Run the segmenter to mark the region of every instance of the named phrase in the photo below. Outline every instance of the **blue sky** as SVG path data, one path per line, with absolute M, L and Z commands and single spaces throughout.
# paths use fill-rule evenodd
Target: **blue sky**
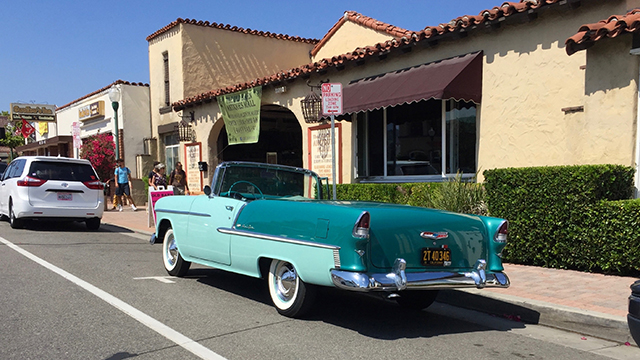
M 149 83 L 147 36 L 178 18 L 187 18 L 309 38 L 321 38 L 340 18 L 345 11 L 353 10 L 381 21 L 411 30 L 419 30 L 427 26 L 435 26 L 466 14 L 476 15 L 482 10 L 502 5 L 502 0 L 410 0 L 398 1 L 366 0 L 285 1 L 249 0 L 242 1 L 152 0 L 116 0 L 96 2 L 91 1 L 61 0 L 56 1 L 4 0 L 0 6 L 3 15 L 0 24 L 0 110 L 9 110 L 11 102 L 63 105 L 121 79 L 126 81 Z

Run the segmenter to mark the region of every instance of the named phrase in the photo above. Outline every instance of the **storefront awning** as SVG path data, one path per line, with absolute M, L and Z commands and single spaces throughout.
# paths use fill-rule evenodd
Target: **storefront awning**
M 476 52 L 460 56 L 361 79 L 353 81 L 346 86 L 343 91 L 343 99 L 344 113 L 350 113 L 370 110 L 428 99 L 452 99 L 470 101 L 480 103 L 482 91 L 482 74 L 483 52 Z
M 50 138 L 41 140 L 29 144 L 16 147 L 16 150 L 20 152 L 29 151 L 33 151 L 41 148 L 45 148 L 53 146 L 57 146 L 59 144 L 73 144 L 73 136 L 58 136 Z

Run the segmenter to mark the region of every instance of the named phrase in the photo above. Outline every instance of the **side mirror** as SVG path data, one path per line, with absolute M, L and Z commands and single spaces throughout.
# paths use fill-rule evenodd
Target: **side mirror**
M 203 189 L 203 193 L 204 191 L 205 195 L 210 196 L 210 195 L 212 192 L 212 190 L 210 186 L 209 185 L 205 185 Z

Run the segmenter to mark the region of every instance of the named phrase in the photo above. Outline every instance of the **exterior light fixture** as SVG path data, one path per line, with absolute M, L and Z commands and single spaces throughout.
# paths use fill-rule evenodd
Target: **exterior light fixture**
M 116 160 L 120 158 L 119 147 L 119 137 L 118 116 L 119 102 L 121 98 L 121 91 L 118 85 L 113 85 L 109 91 L 109 98 L 112 103 L 112 105 L 114 112 L 114 121 L 115 143 L 115 154 Z
M 321 88 L 322 83 L 329 82 L 327 81 L 321 81 L 319 86 L 311 85 L 309 81 L 307 81 L 307 85 L 311 88 L 310 93 L 301 101 L 301 105 L 303 113 L 304 118 L 306 123 L 316 123 L 321 121 L 322 117 L 322 101 L 321 97 L 314 92 L 314 88 Z
M 192 135 L 191 122 L 194 121 L 195 116 L 195 112 L 191 111 L 188 115 L 180 115 L 182 119 L 178 122 L 176 131 L 178 136 L 179 141 L 192 141 Z

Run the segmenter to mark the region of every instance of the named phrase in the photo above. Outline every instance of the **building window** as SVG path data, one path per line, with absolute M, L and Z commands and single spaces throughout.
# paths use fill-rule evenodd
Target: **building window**
M 177 135 L 172 133 L 164 136 L 165 152 L 165 157 L 167 172 L 168 173 L 174 169 L 177 162 L 179 162 L 179 143 Z
M 378 110 L 359 113 L 357 117 L 357 152 L 358 178 L 364 181 L 405 181 L 436 180 L 449 175 L 454 175 L 459 172 L 464 174 L 475 175 L 476 169 L 476 160 L 477 138 L 476 105 L 472 102 L 433 99 L 409 104 L 389 107 Z
M 161 55 L 163 55 L 164 77 L 164 100 L 165 106 L 169 106 L 170 104 L 170 93 L 169 72 L 169 63 L 168 52 L 165 52 Z

